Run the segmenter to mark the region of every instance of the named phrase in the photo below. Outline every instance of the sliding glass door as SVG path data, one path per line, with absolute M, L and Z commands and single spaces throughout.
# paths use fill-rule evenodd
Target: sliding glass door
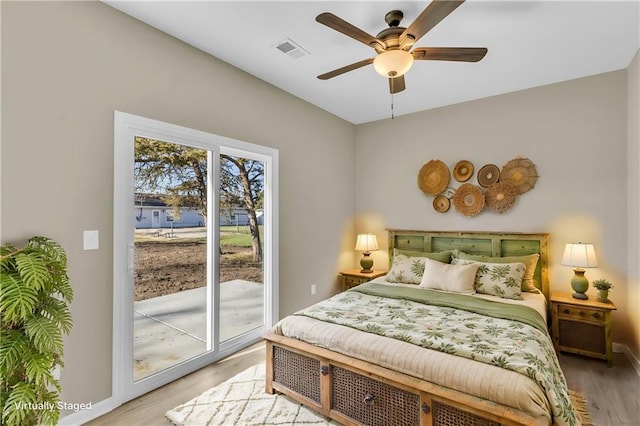
M 274 230 L 277 225 L 277 151 L 255 145 L 144 118 L 116 112 L 115 130 L 114 253 L 114 398 L 121 403 L 230 354 L 256 341 L 277 318 L 277 239 Z

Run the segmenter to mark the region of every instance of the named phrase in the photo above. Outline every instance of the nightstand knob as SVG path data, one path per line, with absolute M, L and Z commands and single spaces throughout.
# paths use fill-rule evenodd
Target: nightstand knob
M 600 319 L 600 314 L 598 313 L 593 313 L 593 317 L 597 319 Z
M 585 315 L 584 311 L 580 311 L 579 314 L 580 316 L 584 316 Z
M 370 406 L 374 404 L 375 398 L 376 397 L 370 394 L 366 394 L 363 400 L 363 401 L 366 405 Z
M 570 313 L 570 310 L 568 309 L 564 309 L 563 313 L 568 314 Z

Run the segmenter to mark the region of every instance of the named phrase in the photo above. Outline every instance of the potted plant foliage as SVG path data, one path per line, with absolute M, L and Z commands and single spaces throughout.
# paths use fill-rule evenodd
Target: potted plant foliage
M 608 292 L 613 288 L 613 284 L 605 279 L 600 279 L 593 281 L 592 286 L 598 290 L 597 295 L 597 301 L 606 303 L 609 302 L 608 297 Z
M 63 346 L 63 334 L 69 334 L 72 327 L 72 318 L 69 308 L 73 295 L 67 272 L 67 259 L 63 248 L 57 243 L 45 237 L 33 237 L 24 248 L 17 248 L 10 244 L 0 246 L 0 302 L 1 324 L 0 365 L 0 407 L 2 411 L 1 424 L 9 425 L 57 424 L 59 416 L 59 394 L 62 386 L 52 373 L 57 366 L 62 366 Z

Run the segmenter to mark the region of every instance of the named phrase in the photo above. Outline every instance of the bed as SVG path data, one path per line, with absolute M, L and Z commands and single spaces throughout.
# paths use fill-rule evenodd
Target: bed
M 282 393 L 343 424 L 390 425 L 578 425 L 547 328 L 548 270 L 548 234 L 413 231 L 390 229 L 388 234 L 390 270 L 388 274 L 286 317 L 265 335 L 267 352 L 266 391 Z M 508 265 L 523 282 L 504 281 L 504 265 Z M 422 277 L 413 274 L 416 259 L 426 262 Z M 496 270 L 501 271 L 497 279 L 508 286 L 493 285 Z M 472 286 L 456 284 L 467 281 L 471 273 Z

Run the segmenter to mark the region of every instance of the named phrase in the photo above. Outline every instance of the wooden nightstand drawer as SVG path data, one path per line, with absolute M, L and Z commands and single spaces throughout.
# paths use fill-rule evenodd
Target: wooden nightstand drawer
M 356 286 L 365 282 L 369 280 L 368 279 L 349 276 L 344 276 L 343 278 L 343 282 L 345 286 L 350 287 Z
M 585 322 L 604 323 L 605 318 L 605 314 L 602 310 L 592 309 L 577 306 L 562 304 L 558 304 L 558 316 L 561 318 L 573 319 Z
M 340 274 L 342 278 L 342 286 L 343 292 L 351 288 L 361 284 L 372 280 L 378 277 L 385 275 L 387 271 L 373 271 L 370 273 L 363 273 L 358 270 L 349 270 L 345 271 L 341 271 Z

